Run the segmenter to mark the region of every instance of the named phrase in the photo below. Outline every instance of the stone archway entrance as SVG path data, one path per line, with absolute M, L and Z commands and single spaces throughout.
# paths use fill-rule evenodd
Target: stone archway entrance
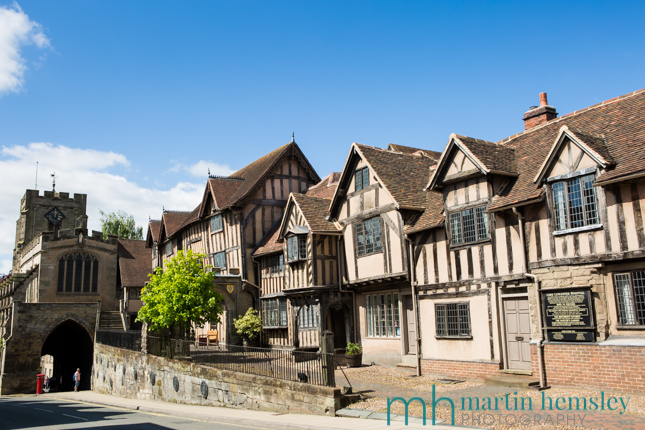
M 73 389 L 73 381 L 72 376 L 78 367 L 82 375 L 80 389 L 88 391 L 91 387 L 91 378 L 93 354 L 93 342 L 91 337 L 83 326 L 72 320 L 66 320 L 60 324 L 48 335 L 43 344 L 41 352 L 41 356 L 49 355 L 53 357 L 53 378 L 60 378 L 62 375 L 62 382 L 61 391 L 69 391 Z

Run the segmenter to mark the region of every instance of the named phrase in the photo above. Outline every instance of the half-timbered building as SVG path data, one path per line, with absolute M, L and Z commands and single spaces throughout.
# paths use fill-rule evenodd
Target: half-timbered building
M 645 354 L 645 235 L 642 228 L 645 191 L 645 93 L 644 89 L 561 117 L 541 93 L 541 105 L 525 112 L 525 131 L 495 143 L 453 134 L 427 184 L 429 208 L 406 231 L 413 242 L 413 282 L 417 292 L 421 330 L 421 365 L 425 372 L 484 377 L 502 372 L 523 373 L 539 377 L 542 385 L 550 383 L 638 390 L 645 388 L 642 365 Z M 635 381 L 628 386 L 621 385 L 623 380 Z
M 147 243 L 152 249 L 153 257 L 160 255 L 158 259 L 160 266 L 179 251 L 189 249 L 206 255 L 206 262 L 217 270 L 215 287 L 224 297 L 225 312 L 218 326 L 198 328 L 197 332 L 217 329 L 222 342 L 234 342 L 238 340 L 232 326 L 233 319 L 245 313 L 249 307 L 257 308 L 259 296 L 259 272 L 252 260 L 252 253 L 280 222 L 290 193 L 303 191 L 321 180 L 294 140 L 267 154 L 227 177 L 210 176 L 207 182 L 202 201 L 192 212 L 164 212 L 157 236 L 153 230 L 156 226 L 155 222 L 150 223 Z M 158 239 L 155 247 L 155 235 Z
M 430 166 L 435 165 L 440 154 L 392 144 L 387 150 L 354 143 L 351 148 L 330 206 L 328 218 L 341 229 L 340 247 L 344 256 L 341 284 L 355 295 L 356 338 L 363 346 L 364 361 L 391 365 L 414 360 L 416 352 L 416 326 L 413 297 L 409 274 L 408 244 L 404 234 L 404 228 L 418 218 L 426 208 L 426 194 L 423 189 L 427 180 Z
M 340 227 L 325 218 L 338 182 L 339 173 L 332 173 L 321 182 L 309 188 L 305 193 L 290 193 L 283 220 L 269 239 L 255 251 L 254 256 L 261 266 L 261 306 L 266 339 L 269 344 L 307 349 L 318 349 L 322 330 L 328 330 L 334 332 L 334 346 L 340 352 L 344 352 L 348 341 L 353 341 L 353 298 L 351 293 L 342 289 L 340 284 L 341 268 Z

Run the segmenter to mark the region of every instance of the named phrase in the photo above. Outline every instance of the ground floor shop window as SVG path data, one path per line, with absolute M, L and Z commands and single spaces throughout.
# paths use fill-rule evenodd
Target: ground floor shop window
M 469 308 L 469 303 L 445 303 L 443 304 L 435 304 L 436 332 L 436 337 L 457 338 L 471 338 Z
M 399 307 L 398 293 L 387 293 L 383 294 L 367 295 L 367 333 L 368 337 L 400 337 L 399 311 Z
M 645 271 L 634 271 L 634 272 L 614 274 L 614 283 L 616 292 L 619 322 L 624 325 L 645 325 Z

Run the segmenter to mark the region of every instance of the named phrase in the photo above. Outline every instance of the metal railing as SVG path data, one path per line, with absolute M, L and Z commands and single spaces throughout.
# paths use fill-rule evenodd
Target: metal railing
M 335 387 L 335 379 L 334 374 L 335 366 L 333 354 L 277 349 L 250 347 L 230 345 L 220 345 L 200 346 L 189 340 L 168 340 L 148 335 L 148 354 L 170 356 L 179 360 L 185 359 L 200 364 L 227 370 L 323 386 Z
M 135 351 L 141 351 L 141 331 L 129 331 L 107 330 L 96 330 L 96 342 L 99 343 L 110 346 L 127 349 Z

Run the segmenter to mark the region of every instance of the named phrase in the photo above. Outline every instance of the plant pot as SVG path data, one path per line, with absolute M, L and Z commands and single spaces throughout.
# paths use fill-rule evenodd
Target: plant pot
M 358 353 L 360 354 L 345 354 L 346 361 L 348 366 L 351 367 L 360 367 L 362 364 L 362 353 Z

